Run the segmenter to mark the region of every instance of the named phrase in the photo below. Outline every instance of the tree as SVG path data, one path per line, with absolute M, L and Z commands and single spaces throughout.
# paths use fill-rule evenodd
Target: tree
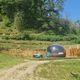
M 44 23 L 48 24 L 47 28 L 48 26 L 49 28 L 50 24 L 51 20 L 54 24 L 55 17 L 56 19 L 59 15 L 59 12 L 62 10 L 63 6 L 64 0 L 0 0 L 0 14 L 2 15 L 6 15 L 8 17 L 11 24 L 15 21 L 16 21 L 17 21 L 16 23 L 18 22 L 18 24 L 23 25 L 21 26 L 25 28 L 31 28 L 29 27 L 34 28 L 38 29 L 41 28 Z M 21 21 L 20 23 L 18 21 L 14 19 L 18 18 L 20 18 L 18 17 L 22 15 L 25 17 L 22 17 L 22 20 L 21 17 L 19 17 L 21 18 L 17 20 L 20 20 L 21 19 Z M 17 16 L 15 15 L 18 13 L 22 14 L 18 16 Z M 23 26 L 24 23 L 25 26 Z

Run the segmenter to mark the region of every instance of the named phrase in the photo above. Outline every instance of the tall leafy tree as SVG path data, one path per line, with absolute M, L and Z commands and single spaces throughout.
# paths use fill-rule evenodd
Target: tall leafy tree
M 17 24 L 22 24 L 21 23 L 23 24 L 21 25 L 22 27 L 27 28 L 31 27 L 39 29 L 37 28 L 41 28 L 41 27 L 45 22 L 48 26 L 47 27 L 51 25 L 50 22 L 51 24 L 51 20 L 53 24 L 56 17 L 57 18 L 59 14 L 60 10 L 61 11 L 63 7 L 64 0 L 0 0 L 0 15 L 5 15 L 9 18 L 10 22 L 10 24 L 14 22 L 15 25 L 17 22 L 19 23 Z M 16 20 L 16 16 L 18 20 L 22 20 L 20 21 L 18 21 Z M 20 27 L 20 25 L 19 26 L 17 25 L 17 27 Z M 24 23 L 24 26 L 23 26 L 22 25 L 23 25 Z

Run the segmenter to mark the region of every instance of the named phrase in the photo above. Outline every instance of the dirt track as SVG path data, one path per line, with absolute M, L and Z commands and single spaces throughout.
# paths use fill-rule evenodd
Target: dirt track
M 45 80 L 43 79 L 37 78 L 36 75 L 35 77 L 33 73 L 36 68 L 39 64 L 43 64 L 49 61 L 25 61 L 25 62 L 15 66 L 8 69 L 0 70 L 0 80 Z

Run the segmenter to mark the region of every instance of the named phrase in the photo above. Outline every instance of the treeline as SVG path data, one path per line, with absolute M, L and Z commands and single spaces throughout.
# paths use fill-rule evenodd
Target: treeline
M 53 32 L 55 32 L 57 34 L 62 33 L 60 34 L 66 33 L 68 28 L 65 26 L 68 26 L 68 21 L 65 20 L 63 24 L 63 20 L 59 18 L 60 13 L 59 15 L 59 13 L 62 11 L 63 7 L 64 0 L 0 0 L 0 23 L 1 23 L 5 24 L 3 25 L 9 27 L 13 26 L 17 28 L 17 29 L 21 31 L 26 29 L 29 28 L 33 28 L 38 30 L 41 31 L 53 30 Z M 65 30 L 66 27 L 66 32 Z
M 65 0 L 0 0 L 0 35 L 1 33 L 0 37 L 0 38 L 4 39 L 8 39 L 25 40 L 34 40 L 51 41 L 63 41 L 68 40 L 66 41 L 72 40 L 76 41 L 77 39 L 77 42 L 80 42 L 79 36 L 80 34 L 80 23 L 79 19 L 76 23 L 74 23 L 67 19 L 61 17 L 60 13 L 63 11 L 63 7 Z M 6 32 L 2 31 L 2 32 L 7 35 L 2 35 L 1 32 L 1 28 L 2 29 L 4 28 Z M 29 30 L 33 30 L 32 31 L 30 34 Z M 16 33 L 16 30 L 20 31 Z M 10 33 L 14 32 L 13 33 L 13 34 Z M 15 33 L 17 34 L 14 34 Z M 36 35 L 37 34 L 39 35 Z

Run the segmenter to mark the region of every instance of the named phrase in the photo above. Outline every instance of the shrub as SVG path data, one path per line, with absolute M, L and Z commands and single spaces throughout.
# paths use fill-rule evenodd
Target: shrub
M 15 39 L 20 40 L 27 40 L 28 39 L 29 41 L 29 35 L 24 33 L 22 33 L 18 34 L 15 38 Z
M 80 44 L 80 38 L 75 39 L 77 40 L 73 40 L 74 43 Z
M 68 41 L 75 40 L 77 39 L 77 36 L 73 34 L 69 34 L 65 36 L 63 36 L 63 41 L 67 41 L 66 40 Z
M 62 40 L 62 37 L 57 35 L 46 35 L 40 34 L 42 35 L 33 35 L 32 34 L 31 39 L 35 40 L 46 41 L 58 41 Z

